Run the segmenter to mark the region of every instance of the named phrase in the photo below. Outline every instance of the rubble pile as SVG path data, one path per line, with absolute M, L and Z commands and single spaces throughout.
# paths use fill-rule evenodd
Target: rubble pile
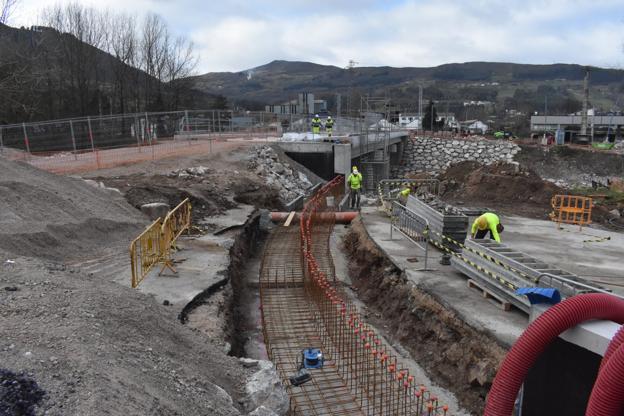
M 516 154 L 522 150 L 516 144 L 505 141 L 479 140 L 465 140 L 417 137 L 409 141 L 404 152 L 404 162 L 397 173 L 398 178 L 410 173 L 426 172 L 437 174 L 454 164 L 465 161 L 477 161 L 484 165 L 488 165 L 497 162 L 511 162 Z
M 311 188 L 313 185 L 304 173 L 295 171 L 287 164 L 281 162 L 277 153 L 271 146 L 262 146 L 252 150 L 251 158 L 248 163 L 248 169 L 253 172 L 266 179 L 266 184 L 275 188 L 278 190 L 280 198 L 283 203 L 288 203 L 301 196 L 305 195 L 307 190 Z

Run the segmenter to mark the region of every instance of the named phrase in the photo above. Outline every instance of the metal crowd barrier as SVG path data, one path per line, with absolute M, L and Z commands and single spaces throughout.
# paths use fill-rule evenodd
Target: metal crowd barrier
M 130 244 L 131 274 L 131 284 L 132 288 L 136 288 L 139 284 L 147 275 L 153 267 L 161 261 L 163 251 L 161 234 L 162 226 L 162 219 L 158 218 Z
M 394 228 L 424 251 L 424 266 L 423 270 L 427 270 L 427 266 L 429 241 L 429 222 L 405 206 L 394 200 L 392 207 L 390 225 L 390 238 L 392 241 Z
M 191 215 L 192 209 L 190 201 L 187 197 L 185 200 L 168 213 L 164 220 L 158 219 L 153 223 L 130 244 L 131 272 L 131 285 L 134 289 L 145 279 L 155 264 L 162 264 L 160 274 L 167 268 L 176 273 L 172 260 L 172 251 L 176 249 L 176 241 L 184 231 L 189 231 L 191 226 Z
M 588 197 L 567 195 L 555 195 L 551 200 L 551 205 L 554 211 L 550 214 L 550 218 L 558 224 L 558 228 L 560 228 L 562 223 L 578 225 L 582 231 L 583 225 L 591 224 L 591 217 L 593 202 L 592 198 Z
M 435 179 L 395 179 L 391 180 L 381 180 L 378 184 L 378 193 L 382 208 L 389 214 L 391 213 L 392 203 L 393 202 L 399 199 L 399 195 L 401 190 L 405 189 L 406 186 L 410 186 L 413 190 L 415 187 L 415 193 L 424 192 L 436 195 L 439 195 L 440 186 L 439 180 Z

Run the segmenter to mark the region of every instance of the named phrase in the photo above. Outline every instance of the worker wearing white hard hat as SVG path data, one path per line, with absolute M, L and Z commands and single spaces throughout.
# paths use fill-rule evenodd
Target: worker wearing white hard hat
M 312 132 L 314 134 L 320 134 L 321 123 L 321 119 L 319 117 L 317 113 L 312 120 L 311 122 Z
M 326 132 L 331 139 L 332 136 L 334 121 L 331 117 L 329 115 L 325 123 L 325 128 Z

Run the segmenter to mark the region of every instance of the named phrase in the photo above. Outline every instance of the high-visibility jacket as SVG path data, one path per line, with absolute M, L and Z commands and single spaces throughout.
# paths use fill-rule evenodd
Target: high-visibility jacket
M 322 119 L 314 117 L 316 118 L 313 118 L 311 123 L 312 125 L 312 127 L 320 127 L 321 125 L 321 120 Z
M 332 129 L 333 127 L 334 122 L 333 119 L 328 119 L 325 124 L 325 128 L 328 129 Z
M 405 197 L 409 196 L 410 192 L 411 194 L 411 189 L 409 188 L 407 188 L 403 190 L 400 193 L 401 195 Z
M 362 177 L 361 173 L 356 173 L 358 174 L 351 173 L 348 178 L 347 181 L 352 189 L 356 190 L 361 188 L 362 178 Z
M 472 227 L 472 232 L 473 236 L 477 230 L 490 230 L 495 241 L 500 242 L 500 237 L 498 232 L 497 227 L 500 223 L 500 219 L 496 214 L 487 212 L 483 214 L 474 221 Z

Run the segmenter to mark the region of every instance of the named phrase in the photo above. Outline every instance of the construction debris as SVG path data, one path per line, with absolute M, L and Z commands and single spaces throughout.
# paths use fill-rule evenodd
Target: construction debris
M 253 172 L 266 179 L 266 184 L 277 189 L 281 200 L 285 204 L 303 195 L 313 186 L 305 173 L 295 171 L 289 166 L 281 161 L 276 151 L 271 146 L 262 146 L 251 151 L 252 158 L 248 161 L 248 169 Z

